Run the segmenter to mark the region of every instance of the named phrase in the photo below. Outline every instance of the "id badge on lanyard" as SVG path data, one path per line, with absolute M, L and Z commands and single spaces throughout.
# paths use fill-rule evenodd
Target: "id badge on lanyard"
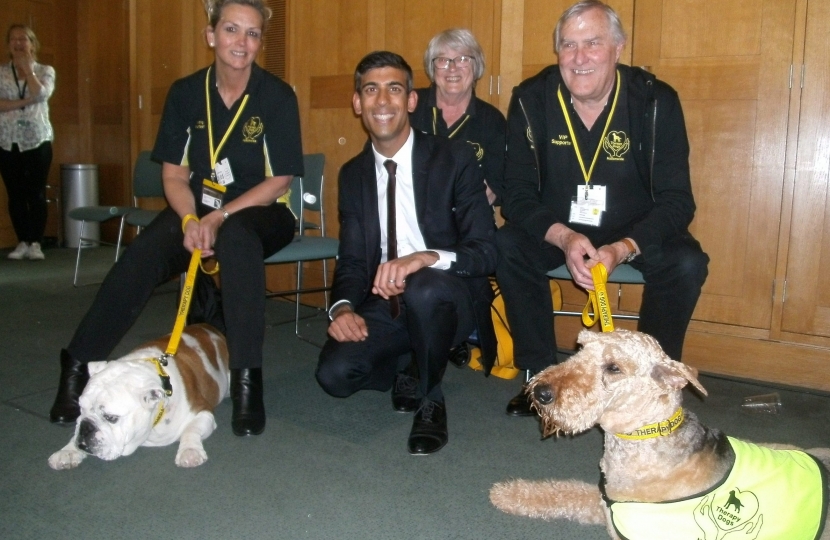
M 606 186 L 591 185 L 577 187 L 577 195 L 572 199 L 569 220 L 569 222 L 597 227 L 601 225 L 602 216 L 606 208 Z
M 228 185 L 234 182 L 232 170 L 228 158 L 217 162 L 218 156 L 239 118 L 250 96 L 246 94 L 236 114 L 219 144 L 214 148 L 209 86 L 210 67 L 206 73 L 205 86 L 205 91 L 208 125 L 209 148 L 212 172 L 210 179 L 203 179 L 201 203 L 213 209 L 221 208 Z
M 572 199 L 569 218 L 568 222 L 598 227 L 601 223 L 603 214 L 606 209 L 606 186 L 591 184 L 591 178 L 602 144 L 598 145 L 590 168 L 586 170 L 565 102 L 560 88 L 558 92 L 558 97 L 569 131 L 575 153 L 584 176 L 585 184 L 578 187 L 576 196 Z M 619 70 L 616 74 L 616 90 L 611 110 L 608 116 L 600 141 L 604 140 L 616 108 L 621 84 Z

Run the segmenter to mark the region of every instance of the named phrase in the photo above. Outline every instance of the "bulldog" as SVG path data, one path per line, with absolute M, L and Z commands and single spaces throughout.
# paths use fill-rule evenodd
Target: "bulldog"
M 216 427 L 213 410 L 229 393 L 228 350 L 224 336 L 208 324 L 197 324 L 185 328 L 176 354 L 164 365 L 159 360 L 167 347 L 169 336 L 143 345 L 115 361 L 89 362 L 88 367 L 90 378 L 79 400 L 81 410 L 73 437 L 67 445 L 49 458 L 49 465 L 55 470 L 76 468 L 88 454 L 106 461 L 131 454 L 140 446 L 164 446 L 180 440 L 174 464 L 181 467 L 197 467 L 208 459 L 201 440 L 210 436 Z

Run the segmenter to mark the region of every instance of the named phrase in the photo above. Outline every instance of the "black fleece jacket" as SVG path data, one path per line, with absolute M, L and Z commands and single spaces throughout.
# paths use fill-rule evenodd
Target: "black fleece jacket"
M 683 114 L 677 94 L 672 88 L 642 69 L 619 65 L 621 84 L 627 90 L 631 147 L 639 178 L 650 197 L 642 217 L 626 230 L 604 231 L 599 226 L 597 235 L 614 242 L 623 237 L 630 237 L 637 243 L 646 260 L 651 252 L 656 252 L 667 238 L 686 233 L 695 211 L 689 172 L 689 147 Z M 522 227 L 543 245 L 546 232 L 555 222 L 568 226 L 570 200 L 555 200 L 553 187 L 554 183 L 573 180 L 553 177 L 547 170 L 548 154 L 554 134 L 551 127 L 553 115 L 563 115 L 557 99 L 557 88 L 563 83 L 558 65 L 551 65 L 514 88 L 508 115 L 507 147 L 504 182 L 499 191 L 503 194 L 503 212 L 508 221 Z

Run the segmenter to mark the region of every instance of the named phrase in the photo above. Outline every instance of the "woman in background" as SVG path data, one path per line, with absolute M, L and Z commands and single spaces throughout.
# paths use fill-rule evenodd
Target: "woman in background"
M 265 272 L 263 260 L 292 242 L 296 220 L 284 201 L 293 176 L 304 174 L 297 98 L 289 85 L 255 64 L 270 11 L 263 0 L 210 0 L 207 5 L 209 24 L 206 30 L 207 41 L 215 55 L 213 64 L 175 82 L 168 93 L 152 157 L 162 163 L 162 180 L 169 207 L 139 234 L 106 277 L 94 301 L 67 348 L 61 352 L 61 378 L 50 418 L 55 423 L 72 423 L 80 414 L 78 399 L 88 379 L 87 361 L 106 359 L 137 318 L 156 286 L 185 271 L 195 248 L 205 257 L 215 256 L 220 266 L 221 294 L 231 370 L 232 430 L 238 436 L 261 434 L 265 427 L 262 368 L 265 321 Z
M 51 66 L 38 63 L 36 55 L 39 48 L 39 43 L 33 31 L 25 25 L 13 24 L 7 30 L 7 43 L 11 60 L 6 64 L 0 65 L 0 170 L 7 192 L 9 213 L 19 244 L 7 257 L 18 261 L 25 258 L 32 260 L 44 260 L 41 244 L 47 218 L 45 188 L 52 159 L 53 130 L 49 120 L 48 100 L 54 91 L 55 71 Z
M 474 87 L 485 71 L 485 60 L 483 51 L 473 34 L 468 29 L 452 29 L 441 32 L 432 38 L 425 52 L 423 60 L 425 70 L 432 83 L 428 88 L 417 89 L 418 101 L 416 109 L 409 117 L 414 128 L 432 134 L 466 141 L 473 146 L 486 183 L 488 199 L 491 204 L 496 204 L 503 176 L 506 122 L 503 114 L 494 106 L 476 97 Z

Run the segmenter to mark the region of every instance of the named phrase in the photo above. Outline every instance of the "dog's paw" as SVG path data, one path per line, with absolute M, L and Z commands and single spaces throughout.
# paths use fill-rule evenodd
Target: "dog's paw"
M 75 468 L 82 462 L 85 457 L 85 454 L 73 447 L 67 446 L 51 455 L 48 461 L 50 467 L 55 470 L 63 470 Z
M 180 467 L 184 467 L 188 468 L 200 466 L 208 460 L 207 454 L 203 448 L 192 448 L 194 447 L 184 448 L 180 447 L 176 455 L 175 464 Z

